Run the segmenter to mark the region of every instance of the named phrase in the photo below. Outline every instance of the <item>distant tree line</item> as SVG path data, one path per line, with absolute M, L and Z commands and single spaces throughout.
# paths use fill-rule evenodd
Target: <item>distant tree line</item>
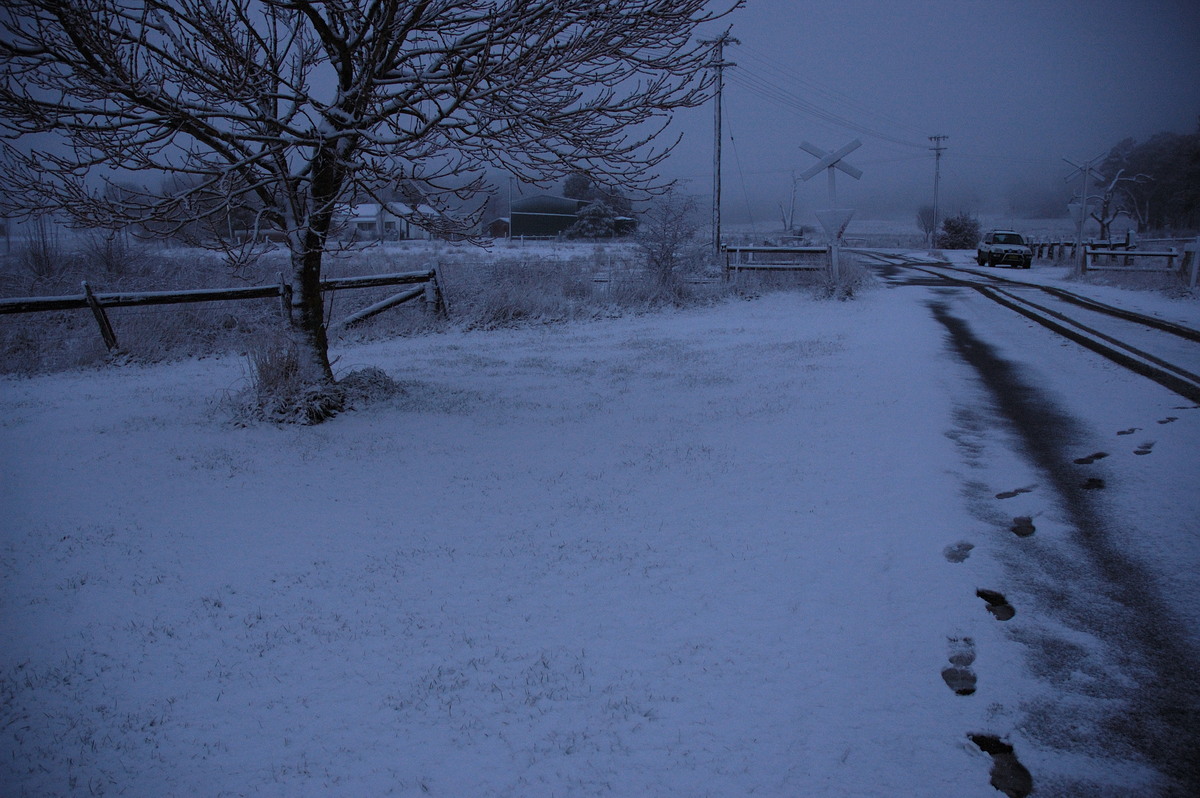
M 1161 132 L 1140 143 L 1129 137 L 1114 146 L 1099 169 L 1110 183 L 1098 188 L 1105 193 L 1105 200 L 1111 202 L 1136 222 L 1139 232 L 1150 230 L 1200 230 L 1200 124 L 1193 134 Z

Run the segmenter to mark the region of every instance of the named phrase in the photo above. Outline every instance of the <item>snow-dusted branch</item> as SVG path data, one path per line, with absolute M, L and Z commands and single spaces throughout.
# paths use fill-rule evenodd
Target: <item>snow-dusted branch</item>
M 133 223 L 169 231 L 241 214 L 286 236 L 293 258 L 297 300 L 324 364 L 324 332 L 316 284 L 338 204 L 386 194 L 402 184 L 420 184 L 426 203 L 443 209 L 480 188 L 486 169 L 503 169 L 523 177 L 550 180 L 581 170 L 632 193 L 656 188 L 655 168 L 674 144 L 662 135 L 675 109 L 695 106 L 709 98 L 711 50 L 694 39 L 696 29 L 743 4 L 733 0 L 714 12 L 711 0 L 71 0 L 8 0 L 0 11 L 0 144 L 4 152 L 3 196 L 8 213 L 62 211 L 82 225 L 116 226 Z M 420 223 L 437 228 L 468 226 L 472 216 L 426 215 Z

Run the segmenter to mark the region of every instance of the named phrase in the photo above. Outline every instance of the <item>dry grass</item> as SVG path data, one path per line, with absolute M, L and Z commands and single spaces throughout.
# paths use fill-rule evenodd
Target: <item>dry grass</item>
M 428 333 L 451 326 L 487 329 L 511 325 L 614 316 L 662 307 L 703 303 L 730 294 L 752 295 L 777 290 L 813 290 L 816 295 L 846 298 L 854 291 L 827 285 L 812 275 L 743 276 L 735 288 L 711 280 L 719 272 L 702 259 L 680 264 L 667 281 L 646 263 L 645 250 L 632 243 L 534 245 L 502 244 L 490 252 L 468 244 L 412 242 L 412 246 L 363 248 L 328 255 L 324 271 L 329 277 L 413 271 L 436 267 L 448 314 L 438 315 L 421 300 L 412 301 L 350 328 L 330 328 L 332 345 Z M 287 351 L 267 354 L 282 339 L 279 300 L 261 300 L 107 309 L 120 346 L 116 353 L 106 351 L 89 310 L 0 315 L 0 373 L 31 374 L 117 362 L 155 362 L 228 353 L 244 354 L 276 395 L 293 397 L 282 404 L 295 409 L 296 390 L 287 387 Z M 49 229 L 0 257 L 0 297 L 78 295 L 85 279 L 96 292 L 173 290 L 278 283 L 288 270 L 287 253 L 275 248 L 234 260 L 200 250 L 155 246 L 129 238 L 88 234 L 64 244 Z M 330 292 L 326 298 L 326 317 L 333 322 L 397 292 L 396 287 Z

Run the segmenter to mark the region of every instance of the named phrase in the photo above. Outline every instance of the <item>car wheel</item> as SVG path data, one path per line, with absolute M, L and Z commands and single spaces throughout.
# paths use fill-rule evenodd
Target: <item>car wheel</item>
M 980 267 L 987 265 L 985 256 L 979 255 L 977 257 L 977 263 Z

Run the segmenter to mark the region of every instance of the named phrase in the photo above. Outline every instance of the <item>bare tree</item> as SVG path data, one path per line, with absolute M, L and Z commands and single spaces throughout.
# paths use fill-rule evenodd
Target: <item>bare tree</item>
M 7 0 L 0 12 L 0 137 L 4 142 L 3 189 L 30 213 L 66 212 L 80 226 L 138 225 L 168 232 L 213 219 L 248 218 L 254 228 L 283 234 L 291 253 L 293 296 L 292 340 L 301 347 L 305 378 L 313 384 L 333 385 L 319 286 L 321 267 L 340 204 L 362 198 L 383 199 L 401 183 L 420 183 L 425 198 L 446 208 L 478 194 L 486 166 L 546 182 L 580 170 L 641 191 L 658 185 L 654 170 L 674 144 L 660 139 L 673 110 L 705 102 L 711 84 L 709 47 L 693 40 L 695 29 L 741 6 L 745 0 L 730 0 L 717 12 L 709 0 L 104 0 Z M 181 191 L 104 192 L 103 181 L 129 182 L 131 172 L 168 176 Z M 467 216 L 415 219 L 425 227 L 454 224 L 466 229 L 476 220 Z M 65 146 L 44 143 L 56 136 Z
M 923 205 L 918 208 L 916 219 L 919 228 L 924 234 L 927 243 L 930 243 L 936 231 L 937 222 L 935 208 L 931 205 Z
M 643 256 L 660 298 L 675 300 L 683 287 L 682 272 L 686 267 L 699 265 L 704 259 L 705 245 L 696 238 L 700 228 L 696 216 L 697 205 L 694 198 L 672 190 L 657 198 L 643 213 L 636 239 L 637 246 Z
M 1125 186 L 1136 185 L 1148 182 L 1153 178 L 1141 173 L 1131 176 L 1124 176 L 1124 169 L 1117 171 L 1116 176 L 1104 189 L 1098 197 L 1100 201 L 1098 207 L 1088 215 L 1100 225 L 1100 239 L 1109 240 L 1111 224 L 1122 215 L 1134 216 L 1126 205 L 1134 196 Z M 1137 203 L 1129 202 L 1136 208 Z
M 789 205 L 785 208 L 782 202 L 778 203 L 785 235 L 792 235 L 796 233 L 797 229 L 795 222 L 797 189 L 798 182 L 796 177 L 795 170 L 792 170 L 791 177 L 791 187 Z

